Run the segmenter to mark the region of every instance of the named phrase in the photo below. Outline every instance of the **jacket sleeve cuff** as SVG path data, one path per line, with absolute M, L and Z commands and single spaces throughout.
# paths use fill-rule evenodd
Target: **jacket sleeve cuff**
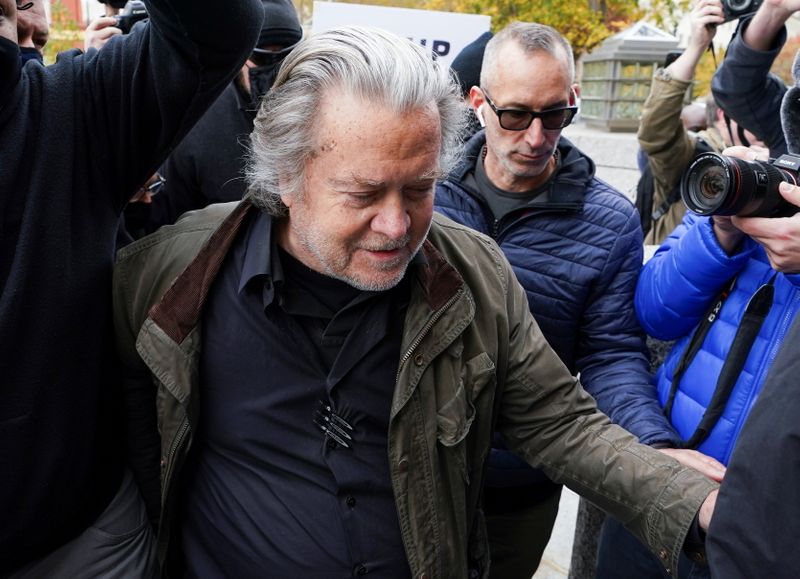
M 693 561 L 702 565 L 708 565 L 705 546 L 706 533 L 699 527 L 699 517 L 695 515 L 684 542 L 683 550 L 686 556 Z

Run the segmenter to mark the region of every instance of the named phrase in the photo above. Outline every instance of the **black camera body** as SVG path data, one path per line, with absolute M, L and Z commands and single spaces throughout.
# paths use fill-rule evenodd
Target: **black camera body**
M 145 5 L 142 0 L 128 0 L 125 4 L 121 12 L 115 17 L 117 21 L 117 27 L 122 30 L 122 34 L 128 34 L 136 23 L 148 18 L 148 13 Z
M 683 175 L 681 181 L 681 196 L 686 206 L 695 213 L 702 215 L 735 215 L 745 217 L 774 217 L 794 215 L 800 208 L 786 201 L 777 189 L 783 180 L 796 186 L 800 181 L 800 156 L 785 154 L 771 162 L 749 161 L 708 152 L 697 156 Z
M 738 19 L 742 17 L 753 13 L 757 11 L 763 0 L 723 0 L 724 21 L 727 22 Z
M 121 9 L 125 6 L 127 0 L 98 0 L 101 4 L 106 4 L 114 8 Z

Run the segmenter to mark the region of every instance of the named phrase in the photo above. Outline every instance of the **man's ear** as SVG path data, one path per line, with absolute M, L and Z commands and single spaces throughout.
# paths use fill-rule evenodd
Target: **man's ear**
M 480 88 L 474 85 L 470 90 L 468 97 L 470 103 L 474 110 L 476 110 L 485 102 L 485 98 Z
M 485 97 L 479 87 L 473 86 L 470 90 L 469 99 L 481 127 L 485 127 L 485 120 L 483 116 L 483 108 L 485 105 Z

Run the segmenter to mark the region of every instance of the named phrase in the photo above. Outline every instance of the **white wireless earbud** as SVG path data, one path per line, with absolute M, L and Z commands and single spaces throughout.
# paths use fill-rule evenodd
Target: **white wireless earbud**
M 475 114 L 479 122 L 481 127 L 485 127 L 485 122 L 482 111 L 484 105 L 482 104 L 475 110 Z

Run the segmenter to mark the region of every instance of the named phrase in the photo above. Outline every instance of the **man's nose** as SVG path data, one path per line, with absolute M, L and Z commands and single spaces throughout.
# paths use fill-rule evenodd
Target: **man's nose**
M 371 223 L 372 230 L 385 236 L 391 239 L 398 239 L 406 235 L 410 226 L 410 219 L 408 210 L 401 194 L 387 195 Z
M 532 148 L 537 148 L 545 143 L 545 131 L 541 119 L 535 118 L 531 124 L 525 132 L 525 142 Z

